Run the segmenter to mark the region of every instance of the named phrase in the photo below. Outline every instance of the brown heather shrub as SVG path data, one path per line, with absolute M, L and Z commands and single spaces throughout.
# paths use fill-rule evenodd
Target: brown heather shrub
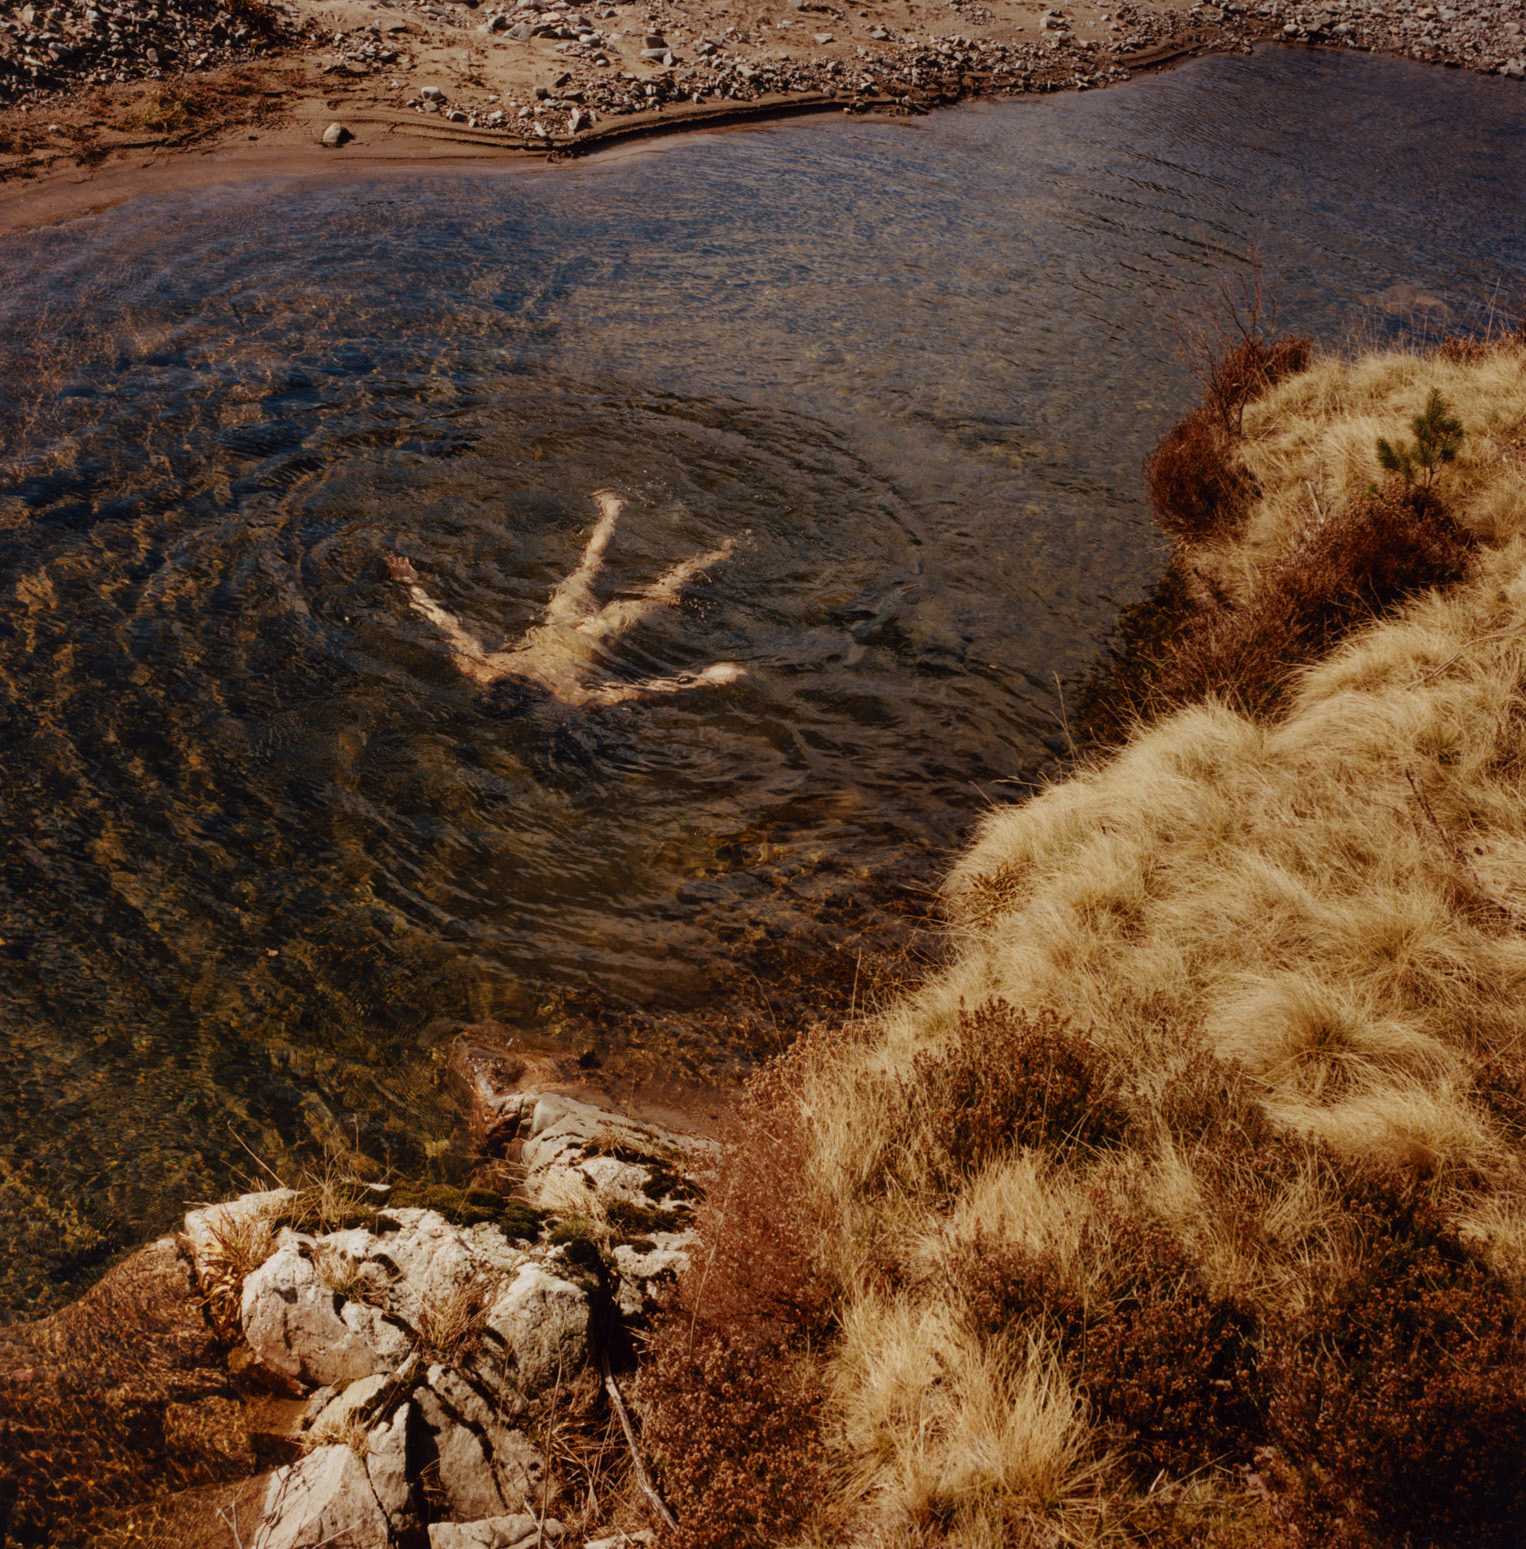
M 1262 1433 L 1255 1386 L 1255 1319 L 1251 1310 L 1208 1289 L 1200 1269 L 1170 1231 L 1137 1220 L 1114 1224 L 1111 1233 L 1114 1252 L 1131 1273 L 1114 1289 L 1112 1301 L 1097 1309 L 1076 1360 L 1075 1376 L 1098 1414 L 1100 1440 L 1153 1472 L 1164 1468 L 1179 1476 L 1202 1466 L 1247 1460 Z
M 1115 1219 L 1105 1236 L 1089 1229 L 1080 1251 L 1112 1257 L 1126 1272 L 1102 1295 L 1086 1300 L 1064 1285 L 1052 1261 L 1012 1244 L 977 1243 L 957 1265 L 960 1296 L 975 1333 L 990 1341 L 1038 1328 L 1057 1344 L 1067 1375 L 1091 1405 L 1099 1444 L 1123 1458 L 1146 1483 L 1163 1468 L 1179 1476 L 1207 1465 L 1248 1459 L 1263 1435 L 1255 1384 L 1255 1320 L 1251 1312 L 1228 1298 L 1213 1296 L 1176 1239 L 1161 1227 Z
M 819 1511 L 826 1483 L 826 1450 L 821 1431 L 826 1392 L 816 1374 L 816 1356 L 830 1329 L 829 1289 L 814 1260 L 812 1231 L 801 1174 L 804 1128 L 788 1057 L 761 1070 L 751 1081 L 717 1177 L 697 1215 L 704 1254 L 697 1255 L 653 1332 L 639 1382 L 645 1441 L 680 1529 L 666 1540 L 675 1549 L 746 1549 L 782 1541 Z
M 1475 544 L 1455 523 L 1435 491 L 1390 483 L 1385 490 L 1356 497 L 1311 529 L 1302 542 L 1266 572 L 1253 596 L 1240 608 L 1217 602 L 1204 604 L 1198 624 L 1188 628 L 1156 682 L 1155 695 L 1163 707 L 1174 707 L 1217 695 L 1249 714 L 1268 715 L 1282 706 L 1295 671 L 1327 654 L 1343 637 L 1423 591 L 1452 584 L 1464 576 Z
M 664 1541 L 677 1549 L 750 1549 L 777 1544 L 804 1525 L 821 1503 L 827 1480 L 826 1453 L 820 1430 L 825 1393 L 787 1324 L 759 1319 L 731 1329 L 709 1321 L 688 1339 L 686 1325 L 667 1326 L 642 1377 L 642 1392 L 650 1392 L 646 1433 L 660 1467 L 662 1487 L 680 1527 Z
M 1164 435 L 1146 461 L 1146 483 L 1159 526 L 1173 536 L 1198 542 L 1229 535 L 1240 525 L 1255 490 L 1246 474 L 1232 462 L 1232 441 L 1206 409 L 1198 409 L 1190 413 Z
M 1242 436 L 1244 411 L 1249 403 L 1285 379 L 1307 369 L 1313 357 L 1312 340 L 1304 337 L 1266 337 L 1255 320 L 1237 342 L 1210 352 L 1203 365 L 1204 409 L 1226 436 Z
M 1269 340 L 1254 332 L 1235 343 L 1205 349 L 1201 370 L 1204 379 L 1203 404 L 1166 433 L 1146 461 L 1146 482 L 1159 525 L 1171 535 L 1196 542 L 1231 536 L 1240 526 L 1256 491 L 1254 481 L 1234 457 L 1234 447 L 1242 433 L 1245 404 L 1283 379 L 1306 368 L 1311 357 L 1310 340 L 1290 338 Z
M 911 1079 L 905 1088 L 908 1108 L 904 1134 L 948 1186 L 979 1171 L 989 1160 L 1019 1147 L 1041 1147 L 1057 1152 L 1105 1147 L 1121 1137 L 1128 1117 L 1101 1051 L 1089 1037 L 1046 1011 L 1029 1016 L 996 999 L 971 1012 L 961 1008 L 952 1038 L 914 1054 Z
M 1339 1202 L 1349 1237 L 1361 1249 L 1357 1270 L 1274 1330 L 1262 1362 L 1271 1432 L 1288 1464 L 1289 1512 L 1308 1545 L 1411 1543 L 1477 1549 L 1520 1545 L 1526 1530 L 1526 1326 L 1510 1286 L 1472 1255 L 1413 1184 L 1349 1169 Z

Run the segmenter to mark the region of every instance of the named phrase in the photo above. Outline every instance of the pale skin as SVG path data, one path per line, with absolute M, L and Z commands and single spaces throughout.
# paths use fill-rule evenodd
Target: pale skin
M 695 673 L 617 682 L 596 676 L 613 643 L 641 621 L 679 602 L 684 587 L 711 567 L 727 560 L 735 549 L 733 540 L 673 566 L 635 598 L 599 605 L 592 589 L 624 505 L 610 490 L 593 494 L 601 514 L 576 570 L 558 584 L 546 608 L 543 622 L 529 630 L 512 649 L 490 651 L 424 590 L 410 560 L 391 553 L 384 556 L 391 577 L 406 587 L 411 607 L 440 631 L 461 674 L 484 687 L 511 676 L 533 682 L 563 703 L 575 708 L 606 706 L 709 686 L 733 683 L 747 675 L 736 662 L 717 662 Z

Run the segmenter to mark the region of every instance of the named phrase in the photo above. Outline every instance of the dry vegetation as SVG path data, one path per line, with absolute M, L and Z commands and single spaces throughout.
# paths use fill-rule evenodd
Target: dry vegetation
M 1501 1545 L 1521 1543 L 1526 1515 L 1526 996 L 1526 340 L 1310 362 L 1304 346 L 1267 347 L 1240 402 L 1206 407 L 1162 448 L 1151 479 L 1183 546 L 1174 567 L 1175 627 L 1114 746 L 1032 800 L 992 812 L 946 887 L 960 945 L 954 964 L 920 992 L 851 1029 L 808 1037 L 760 1083 L 746 1132 L 704 1211 L 712 1258 L 695 1266 L 657 1343 L 647 1429 L 689 1546 L 788 1543 L 903 1545 Z M 1450 457 L 1383 471 L 1377 441 L 1398 449 L 1436 391 L 1465 432 Z

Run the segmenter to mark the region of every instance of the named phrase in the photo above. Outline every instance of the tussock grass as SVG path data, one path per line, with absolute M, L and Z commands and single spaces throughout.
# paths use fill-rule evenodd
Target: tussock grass
M 1398 440 L 1437 389 L 1467 434 L 1432 487 L 1461 543 L 1431 582 L 1422 566 L 1397 588 L 1363 590 L 1360 566 L 1340 572 L 1355 602 L 1313 655 L 1266 657 L 1275 693 L 1224 696 L 1212 681 L 1034 799 L 989 813 L 945 889 L 959 949 L 951 966 L 918 992 L 834 1038 L 806 1038 L 772 1089 L 799 1129 L 792 1188 L 777 1190 L 830 1293 L 829 1403 L 820 1420 L 837 1477 L 814 1516 L 819 1541 L 897 1545 L 1514 1543 L 1525 1480 L 1526 1373 L 1517 1308 L 1526 1258 L 1526 344 L 1507 340 L 1481 348 L 1315 360 L 1244 404 L 1243 433 L 1205 475 L 1234 493 L 1232 519 L 1217 527 L 1178 490 L 1179 574 L 1218 610 L 1249 610 L 1274 578 L 1359 511 L 1375 566 L 1395 511 L 1419 509 L 1377 466 L 1377 439 Z

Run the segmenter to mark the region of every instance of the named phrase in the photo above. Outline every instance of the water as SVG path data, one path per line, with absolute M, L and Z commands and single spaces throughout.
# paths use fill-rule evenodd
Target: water
M 1 931 L 0 1228 L 9 1247 L 0 1305 L 39 1307 L 193 1198 L 225 1189 L 240 1146 L 288 1161 L 338 1130 L 413 1169 L 445 1126 L 437 1054 L 460 1021 L 488 1017 L 600 1058 L 627 1083 L 708 1082 L 735 1071 L 802 1017 L 863 993 L 927 917 L 928 891 L 979 811 L 1064 744 L 1060 686 L 1085 674 L 1121 607 L 1145 593 L 1164 556 L 1141 499 L 1140 458 L 1192 393 L 1173 352 L 1172 306 L 1194 308 L 1217 267 L 1257 245 L 1284 287 L 1283 321 L 1324 338 L 1394 323 L 1363 300 L 1401 284 L 1463 308 L 1521 281 L 1526 252 L 1526 101 L 1512 84 L 1358 56 L 1273 51 L 1195 65 L 1103 94 L 964 108 L 901 124 L 822 119 L 677 142 L 653 154 L 537 172 L 389 175 L 223 189 L 152 201 L 0 243 L 0 519 Z M 523 632 L 577 556 L 604 485 L 629 498 L 602 595 L 632 593 L 671 562 L 735 536 L 737 556 L 622 647 L 614 670 L 632 678 L 734 657 L 750 669 L 744 685 L 596 712 L 509 708 L 471 689 L 380 573 L 384 550 L 412 555 L 427 585 L 495 645 Z

